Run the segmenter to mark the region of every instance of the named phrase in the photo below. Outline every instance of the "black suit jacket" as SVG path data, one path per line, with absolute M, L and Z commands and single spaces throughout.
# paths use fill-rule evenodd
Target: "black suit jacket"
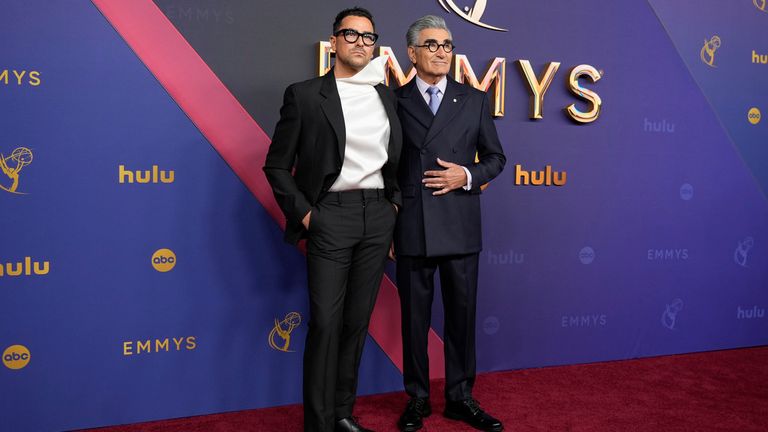
M 287 220 L 284 239 L 294 244 L 307 234 L 301 220 L 328 190 L 339 176 L 344 157 L 346 139 L 345 124 L 333 69 L 324 76 L 293 84 L 286 89 L 280 115 L 263 168 L 277 201 Z M 388 147 L 388 160 L 382 169 L 386 196 L 393 204 L 401 205 L 400 192 L 396 181 L 397 165 L 402 144 L 401 128 L 396 112 L 396 102 L 393 92 L 382 83 L 375 87 L 382 101 L 389 119 L 391 131 Z
M 459 83 L 449 77 L 445 93 L 437 114 L 433 115 L 418 88 L 415 79 L 395 91 L 398 102 L 398 113 L 403 129 L 403 147 L 398 174 L 403 200 L 395 233 L 396 252 L 400 255 L 430 257 L 480 252 L 482 245 L 480 203 L 480 186 L 490 181 L 501 172 L 506 162 L 491 114 L 486 94 L 468 85 Z M 455 163 L 468 168 L 472 177 L 472 190 L 457 189 L 443 196 L 432 196 L 434 190 L 421 185 L 426 170 L 442 170 L 436 160 L 439 156 L 441 160 Z M 477 153 L 480 162 L 474 162 Z

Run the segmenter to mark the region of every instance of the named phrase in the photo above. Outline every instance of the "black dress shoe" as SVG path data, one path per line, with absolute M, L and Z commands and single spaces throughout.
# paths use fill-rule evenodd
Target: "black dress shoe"
M 374 432 L 361 426 L 354 417 L 348 417 L 340 420 L 337 420 L 335 428 L 335 432 Z
M 444 416 L 450 419 L 460 420 L 477 429 L 485 431 L 498 432 L 503 430 L 503 426 L 501 422 L 486 413 L 482 410 L 474 399 L 467 399 L 467 400 L 452 402 L 447 400 Z
M 422 418 L 428 417 L 432 412 L 429 399 L 425 398 L 411 398 L 408 403 L 404 412 L 398 422 L 398 426 L 401 431 L 408 432 L 416 431 L 422 428 L 423 426 Z

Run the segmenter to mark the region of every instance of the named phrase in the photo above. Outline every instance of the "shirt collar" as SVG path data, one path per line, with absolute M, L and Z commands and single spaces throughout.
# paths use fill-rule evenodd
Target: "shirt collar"
M 417 75 L 415 79 L 416 79 L 416 83 L 419 90 L 422 95 L 424 94 L 431 85 L 427 83 L 423 80 Z M 434 86 L 437 86 L 440 91 L 440 94 L 444 95 L 447 87 L 447 80 L 445 76 L 441 77 L 443 78 Z

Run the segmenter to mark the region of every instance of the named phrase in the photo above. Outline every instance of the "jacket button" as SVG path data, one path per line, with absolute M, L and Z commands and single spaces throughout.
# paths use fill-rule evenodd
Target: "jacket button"
M 425 154 L 427 154 L 427 150 L 425 149 L 423 149 L 419 152 L 424 155 Z

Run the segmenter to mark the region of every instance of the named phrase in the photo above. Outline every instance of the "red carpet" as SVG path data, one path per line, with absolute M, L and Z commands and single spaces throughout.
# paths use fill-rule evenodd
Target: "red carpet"
M 677 431 L 768 431 L 768 347 L 680 355 L 645 359 L 483 374 L 478 378 L 474 393 L 482 407 L 502 420 L 506 431 L 587 431 L 591 432 L 636 431 L 670 432 Z M 242 432 L 301 431 L 302 413 L 300 404 L 282 407 L 194 417 L 91 430 L 102 432 Z M 380 432 L 397 430 L 395 423 L 408 397 L 400 392 L 358 398 L 355 414 L 363 425 Z M 440 396 L 433 399 L 433 415 L 426 420 L 423 431 L 470 431 L 475 430 L 440 416 L 444 404 Z M 433 395 L 442 396 L 443 381 L 433 381 Z

